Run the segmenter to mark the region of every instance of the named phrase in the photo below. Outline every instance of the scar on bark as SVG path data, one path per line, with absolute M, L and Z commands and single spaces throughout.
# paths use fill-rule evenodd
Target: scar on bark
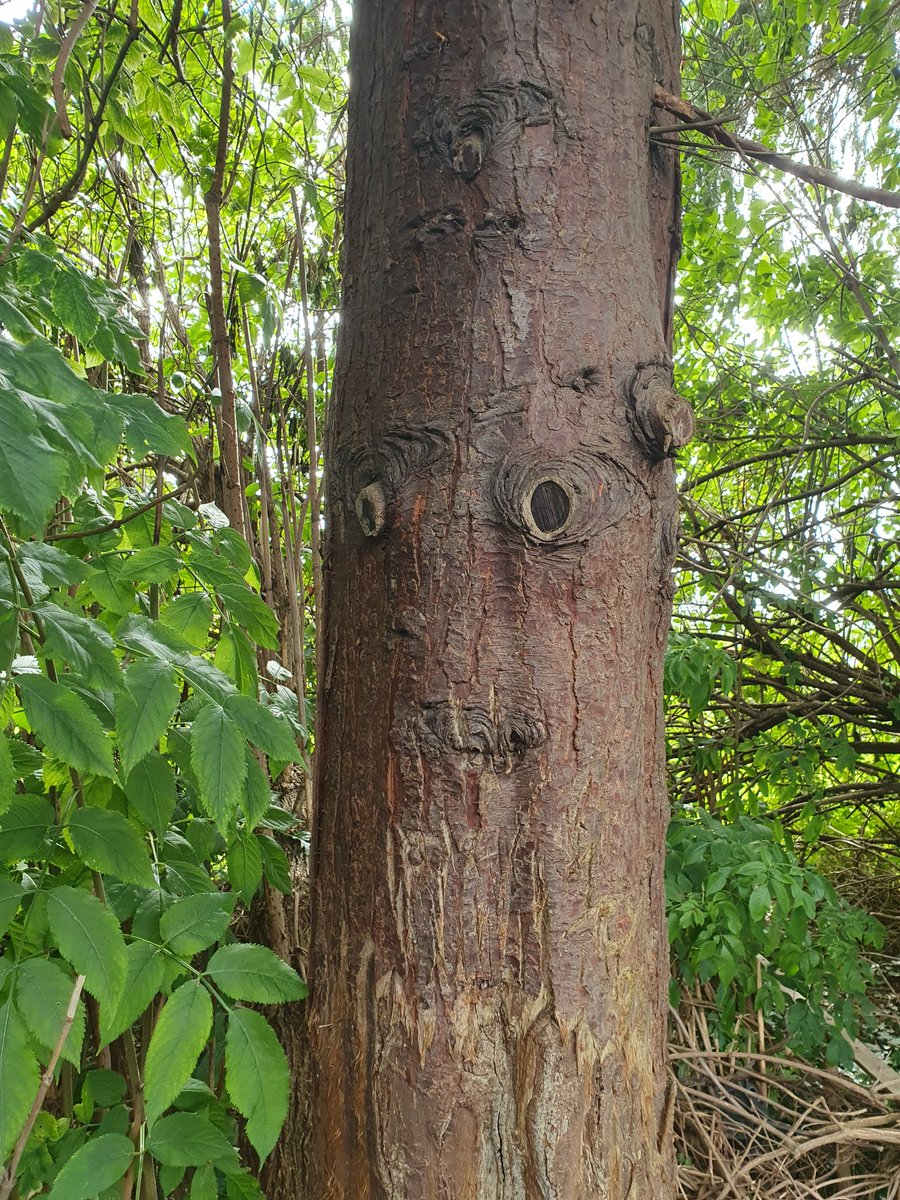
M 428 426 L 413 426 L 387 430 L 375 444 L 359 442 L 339 449 L 336 454 L 338 477 L 345 502 L 355 514 L 363 534 L 368 538 L 378 537 L 388 526 L 391 507 L 399 491 L 406 481 L 434 466 L 448 451 L 452 439 L 443 430 Z
M 547 738 L 547 729 L 540 716 L 518 709 L 511 709 L 497 717 L 482 706 L 473 704 L 459 705 L 450 700 L 424 705 L 418 728 L 418 739 L 424 751 L 432 756 L 451 752 L 511 767 L 512 761 L 543 745 Z
M 635 497 L 635 485 L 630 475 L 605 455 L 577 449 L 563 458 L 545 455 L 540 448 L 530 448 L 510 455 L 502 465 L 494 480 L 494 501 L 504 522 L 525 535 L 532 542 L 561 546 L 583 541 L 619 520 Z
M 439 101 L 420 139 L 420 144 L 430 144 L 444 162 L 464 180 L 471 181 L 479 174 L 493 147 L 527 127 L 550 124 L 559 114 L 558 103 L 547 89 L 531 81 L 521 81 L 517 83 L 500 82 L 477 89 L 472 99 L 457 105 L 445 100 Z
M 670 456 L 690 441 L 693 434 L 693 415 L 689 404 L 675 393 L 670 366 L 659 363 L 651 363 L 638 368 L 629 385 L 630 406 L 628 411 L 635 437 L 649 458 L 658 459 Z

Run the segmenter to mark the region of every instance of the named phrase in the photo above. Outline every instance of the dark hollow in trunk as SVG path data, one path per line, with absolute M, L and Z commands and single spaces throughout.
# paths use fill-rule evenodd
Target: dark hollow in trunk
M 690 414 L 670 389 L 671 282 L 678 249 L 677 166 L 647 144 L 655 83 L 676 92 L 679 49 L 675 0 L 358 0 L 352 43 L 344 302 L 328 441 L 326 587 L 313 888 L 311 1044 L 313 1078 L 310 1195 L 318 1200 L 661 1200 L 674 1192 L 664 1073 L 667 956 L 661 875 L 667 817 L 661 730 L 662 659 L 669 615 L 676 496 L 670 452 L 690 436 Z

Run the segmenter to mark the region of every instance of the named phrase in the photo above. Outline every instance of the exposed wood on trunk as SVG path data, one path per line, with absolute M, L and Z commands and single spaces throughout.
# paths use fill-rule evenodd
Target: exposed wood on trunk
M 357 4 L 352 49 L 345 297 L 327 447 L 326 623 L 320 688 L 319 791 L 314 843 L 311 1043 L 313 1075 L 310 1195 L 319 1200 L 660 1200 L 674 1191 L 664 1065 L 667 957 L 661 872 L 667 814 L 662 755 L 661 690 L 676 518 L 671 451 L 690 435 L 690 415 L 670 390 L 671 279 L 679 247 L 675 157 L 647 145 L 656 84 L 677 90 L 677 5 L 670 0 L 562 4 L 555 0 L 368 0 Z

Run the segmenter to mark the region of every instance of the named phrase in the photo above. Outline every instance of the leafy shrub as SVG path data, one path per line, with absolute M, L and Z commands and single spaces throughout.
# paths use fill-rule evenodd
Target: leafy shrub
M 699 810 L 676 814 L 669 828 L 666 873 L 669 934 L 677 979 L 673 999 L 676 1003 L 680 985 L 710 984 L 715 989 L 714 1032 L 724 1046 L 732 1039 L 736 1016 L 747 1008 L 762 1011 L 773 1029 L 781 1029 L 785 1044 L 801 1055 L 817 1058 L 824 1049 L 828 1063 L 848 1063 L 851 1050 L 842 1033 L 855 1036 L 868 1013 L 866 990 L 873 973 L 864 956 L 865 947 L 882 945 L 884 932 L 876 920 L 842 900 L 823 876 L 800 862 L 790 847 L 779 840 L 773 823 L 741 816 L 728 825 Z
M 259 685 L 256 649 L 277 647 L 276 619 L 260 597 L 249 549 L 212 506 L 188 509 L 166 464 L 190 463 L 192 445 L 187 426 L 144 395 L 119 395 L 93 389 L 6 299 L 1 318 L 24 342 L 0 339 L 0 1162 L 0 1198 L 49 1188 L 55 1200 L 138 1195 L 141 1173 L 153 1172 L 161 1194 L 170 1195 L 193 1168 L 192 1196 L 215 1197 L 218 1173 L 229 1198 L 262 1194 L 236 1152 L 236 1113 L 261 1161 L 271 1152 L 288 1110 L 289 1064 L 269 1022 L 247 1004 L 297 1001 L 307 993 L 297 973 L 265 947 L 234 943 L 229 930 L 236 902 L 248 904 L 263 884 L 290 891 L 288 861 L 273 834 L 291 832 L 293 818 L 274 804 L 268 775 L 304 758 L 297 744 L 304 734 L 293 692 Z M 115 293 L 103 299 L 44 245 L 20 279 L 49 282 L 55 318 L 113 356 L 129 329 L 115 317 Z M 104 484 L 105 468 L 123 448 L 134 463 L 123 486 Z

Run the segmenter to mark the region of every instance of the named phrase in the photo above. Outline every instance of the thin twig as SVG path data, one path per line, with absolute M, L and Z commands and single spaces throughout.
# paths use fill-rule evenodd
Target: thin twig
M 72 136 L 73 131 L 67 112 L 64 76 L 67 65 L 78 39 L 97 7 L 98 0 L 87 0 L 64 38 L 59 51 L 52 78 L 52 92 L 56 108 L 58 126 L 61 134 L 67 139 Z
M 726 149 L 740 154 L 751 161 L 759 161 L 811 184 L 853 196 L 857 198 L 889 207 L 900 208 L 900 193 L 846 179 L 829 170 L 814 165 L 796 162 L 788 156 L 780 154 L 761 144 L 732 133 L 723 128 L 724 116 L 716 118 L 656 85 L 654 92 L 654 105 L 690 123 Z

